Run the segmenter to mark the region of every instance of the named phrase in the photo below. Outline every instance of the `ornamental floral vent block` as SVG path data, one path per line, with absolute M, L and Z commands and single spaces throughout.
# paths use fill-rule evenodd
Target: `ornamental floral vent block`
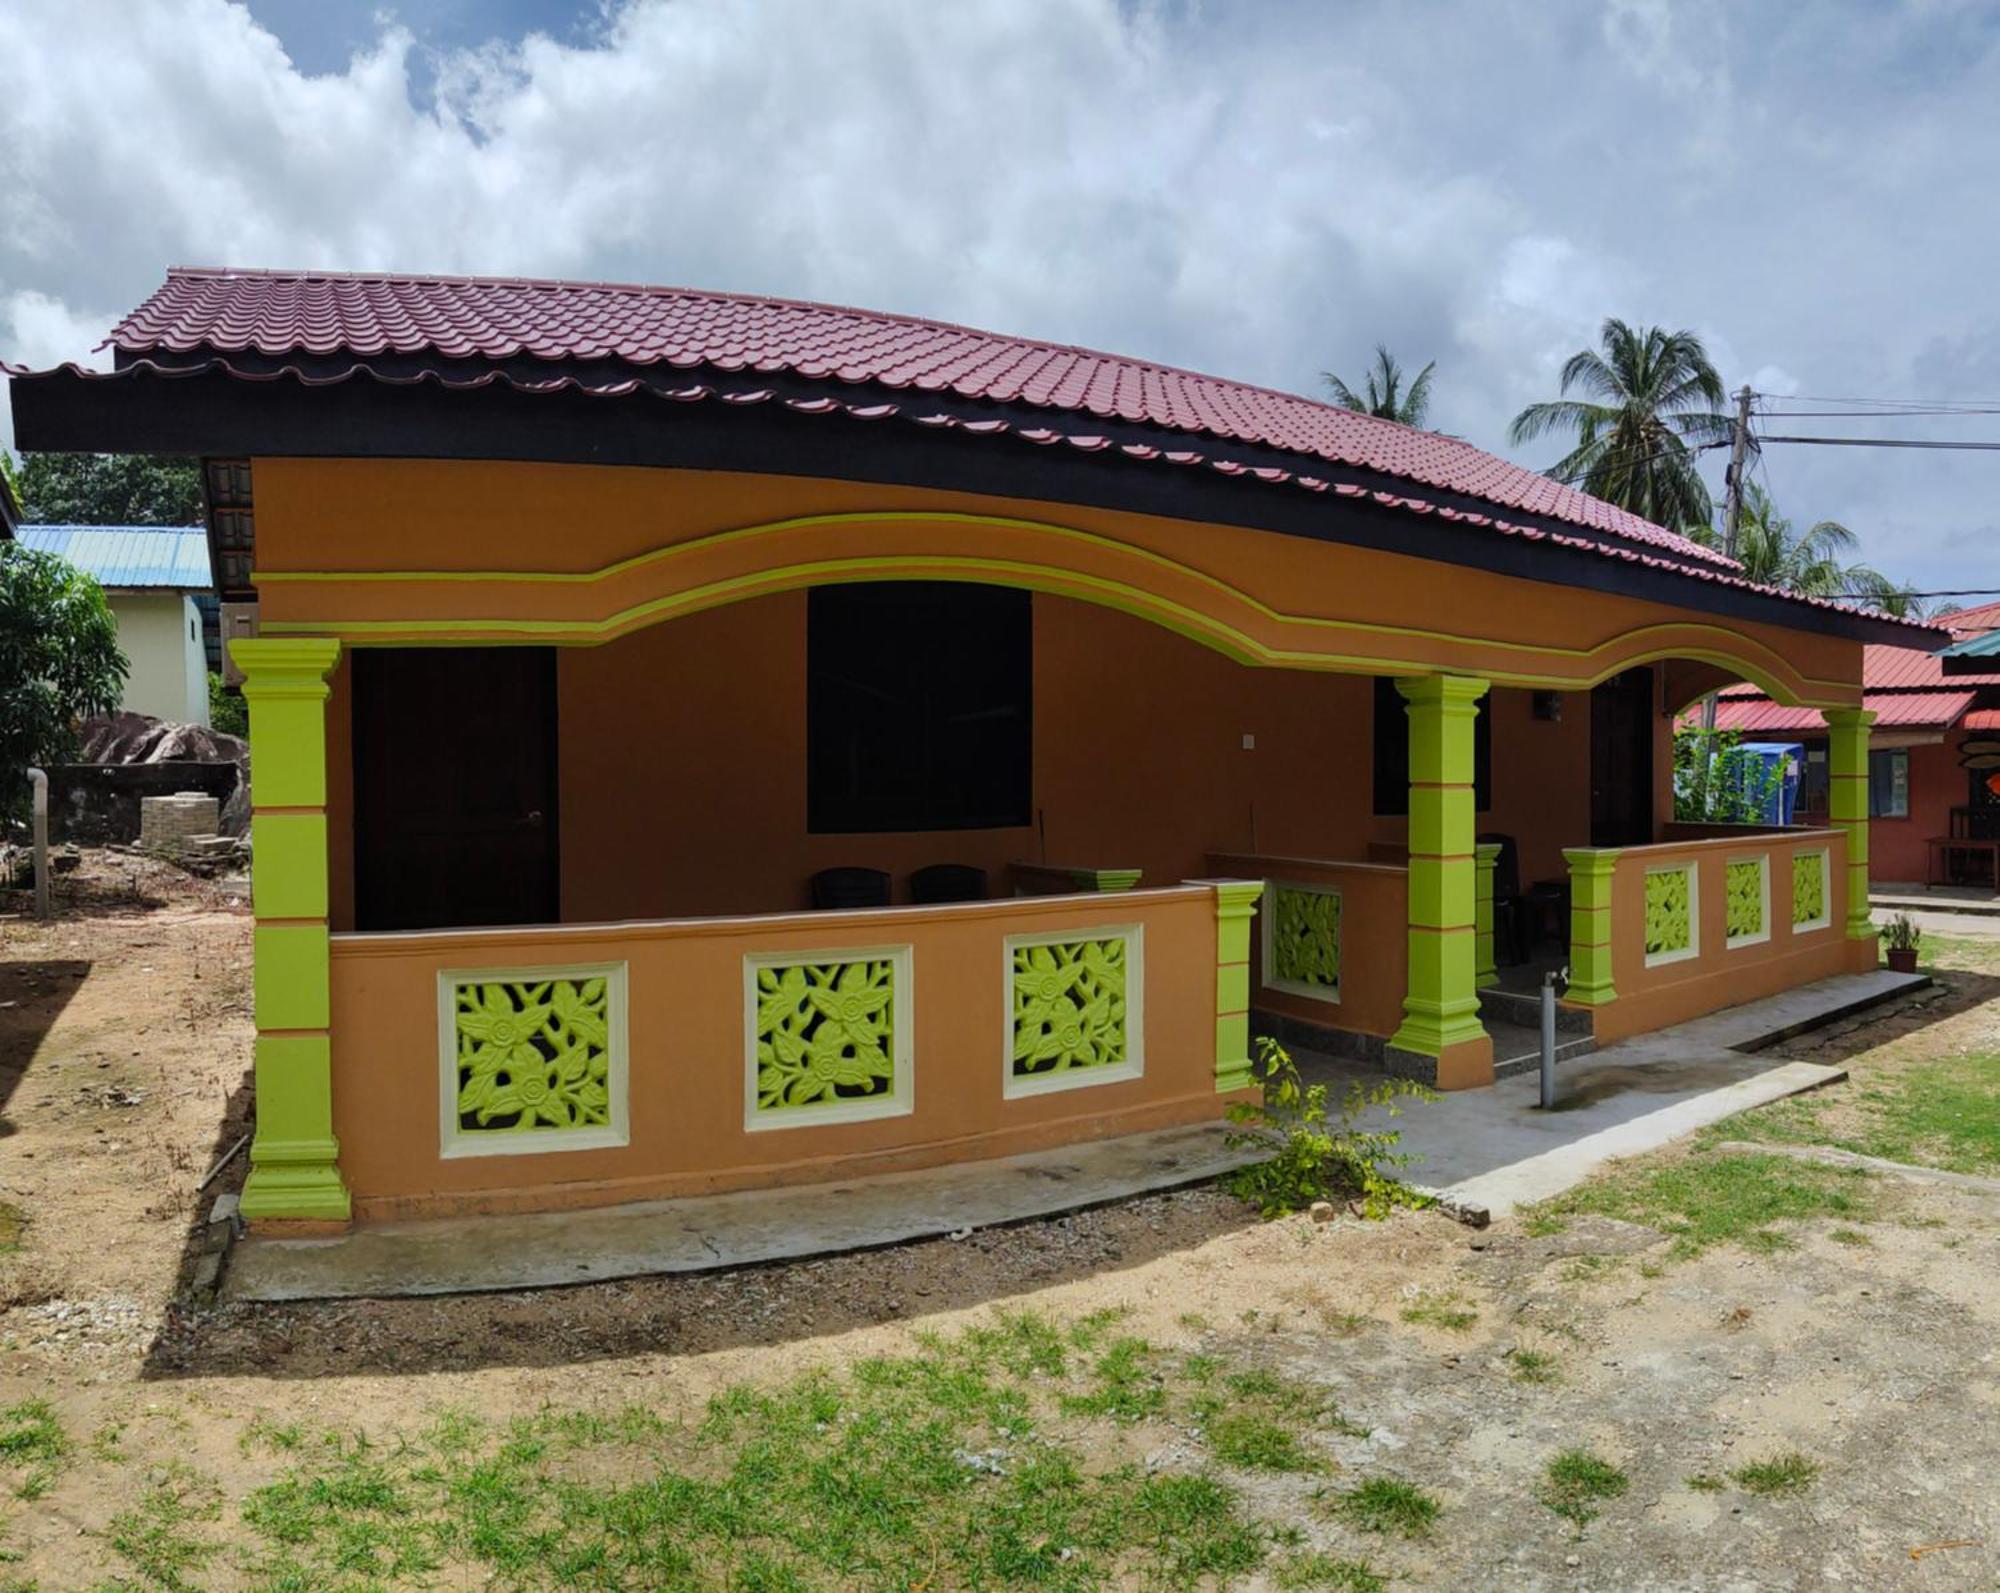
M 1125 926 L 1119 929 L 1009 937 L 1006 944 L 1009 1009 L 1004 1086 L 1009 1095 L 1137 1077 L 1141 1070 L 1142 994 L 1139 927 Z
M 534 1150 L 590 1148 L 627 1143 L 624 966 L 595 968 L 447 972 L 440 976 L 441 1103 L 445 1154 L 515 1154 Z
M 1269 911 L 1263 982 L 1273 988 L 1320 999 L 1338 1001 L 1340 989 L 1342 902 L 1336 890 L 1272 882 L 1267 888 Z
M 910 1095 L 909 1026 L 909 948 L 846 952 L 801 957 L 754 956 L 746 960 L 748 1016 L 748 1122 L 751 1127 L 770 1127 L 827 1118 L 848 1119 L 908 1111 Z
M 1769 933 L 1766 908 L 1767 878 L 1764 860 L 1759 858 L 1729 860 L 1725 866 L 1726 912 L 1726 940 L 1731 946 L 1766 940 Z
M 1670 961 L 1695 954 L 1694 923 L 1694 873 L 1692 865 L 1648 871 L 1645 885 L 1645 951 L 1648 962 Z
M 1792 923 L 1795 929 L 1821 928 L 1830 921 L 1827 884 L 1828 853 L 1823 850 L 1795 853 L 1792 860 Z

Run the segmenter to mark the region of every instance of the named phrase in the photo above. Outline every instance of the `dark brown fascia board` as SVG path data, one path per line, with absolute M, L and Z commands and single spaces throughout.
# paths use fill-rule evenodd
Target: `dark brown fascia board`
M 1366 498 L 1338 498 L 1193 467 L 1132 460 L 1112 449 L 1093 452 L 919 426 L 899 417 L 873 421 L 797 414 L 779 403 L 738 404 L 559 391 L 526 393 L 501 383 L 456 390 L 429 381 L 399 387 L 363 377 L 309 387 L 290 377 L 251 381 L 213 369 L 192 374 L 94 377 L 66 370 L 15 377 L 11 383 L 17 438 L 24 449 L 126 451 L 223 456 L 491 459 L 698 469 L 862 481 L 1057 502 L 1255 529 L 1424 558 L 1528 580 L 1644 599 L 1724 617 L 1904 647 L 1930 635 L 1872 615 L 1808 605 L 1620 557 L 1389 508 Z M 1381 477 L 1381 489 L 1528 524 L 1535 518 Z M 949 412 L 935 394 L 904 394 L 905 408 Z M 1169 445 L 1214 455 L 1219 447 L 1175 438 Z M 1552 533 L 1589 540 L 1567 522 L 1544 522 Z M 1304 472 L 1342 481 L 1350 474 L 1316 466 Z M 1092 422 L 1088 433 L 1120 440 L 1113 428 Z M 1231 446 L 1227 455 L 1251 466 L 1252 451 Z M 1298 457 L 1280 455 L 1286 469 L 1300 470 Z M 1622 551 L 1647 551 L 1603 537 Z

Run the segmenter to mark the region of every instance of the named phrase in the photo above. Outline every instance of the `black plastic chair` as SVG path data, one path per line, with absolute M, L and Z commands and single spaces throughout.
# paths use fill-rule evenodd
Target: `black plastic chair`
M 1514 837 L 1507 834 L 1489 833 L 1476 836 L 1480 844 L 1497 844 L 1500 848 L 1493 871 L 1493 919 L 1496 963 L 1509 966 L 1528 961 L 1532 954 L 1534 931 L 1533 916 L 1521 889 L 1517 845 Z
M 967 865 L 947 863 L 927 866 L 912 873 L 909 880 L 911 902 L 918 905 L 983 900 L 988 896 L 988 877 L 985 870 Z
M 887 872 L 865 867 L 836 867 L 820 871 L 812 876 L 810 884 L 812 907 L 817 910 L 832 910 L 883 907 L 890 905 L 891 879 Z

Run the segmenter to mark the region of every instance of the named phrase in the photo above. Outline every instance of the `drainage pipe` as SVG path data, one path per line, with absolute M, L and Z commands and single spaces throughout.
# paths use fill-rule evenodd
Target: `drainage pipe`
M 32 852 L 35 886 L 35 910 L 37 918 L 46 919 L 51 916 L 50 879 L 47 840 L 48 812 L 48 777 L 40 767 L 29 767 L 26 772 L 32 788 Z

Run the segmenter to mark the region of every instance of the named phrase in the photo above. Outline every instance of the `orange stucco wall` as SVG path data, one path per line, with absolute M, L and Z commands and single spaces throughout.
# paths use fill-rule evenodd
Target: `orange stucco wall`
M 357 1216 L 364 1219 L 581 1206 L 726 1189 L 821 1181 L 1019 1151 L 1215 1117 L 1234 1097 L 1215 1093 L 1216 931 L 1215 892 L 1199 888 L 763 919 L 467 933 L 339 936 L 332 945 L 333 1120 Z M 447 1158 L 440 1153 L 439 971 L 623 963 L 628 969 L 630 1144 L 619 1148 Z M 825 951 L 910 946 L 913 1110 L 868 1121 L 750 1131 L 745 1128 L 746 1029 L 744 956 L 768 951 Z M 1143 1076 L 1013 1099 L 1002 1095 L 1012 1025 L 1005 941 L 1010 934 L 1100 930 L 1136 924 L 1143 930 Z
M 1876 940 L 1847 940 L 1846 837 L 1842 830 L 1793 830 L 1670 843 L 1621 851 L 1615 866 L 1612 901 L 1613 980 L 1617 999 L 1592 1009 L 1598 1044 L 1658 1029 L 1820 979 L 1877 966 Z M 1645 951 L 1647 870 L 1689 863 L 1696 866 L 1696 956 L 1648 965 Z M 1770 856 L 1769 935 L 1759 943 L 1727 945 L 1726 862 L 1760 854 Z M 1827 922 L 1821 928 L 1794 931 L 1791 920 L 1792 857 L 1800 851 L 1828 851 Z
M 898 882 L 930 862 L 984 866 L 997 893 L 1008 891 L 1007 864 L 1038 857 L 1041 839 L 1034 828 L 879 835 L 809 835 L 806 827 L 805 595 L 768 596 L 653 626 L 600 647 L 564 649 L 559 658 L 561 860 L 564 921 L 781 911 L 803 906 L 812 873 L 837 864 L 883 868 Z M 1401 841 L 1406 819 L 1372 814 L 1373 685 L 1363 676 L 1253 669 L 1132 615 L 1042 593 L 1036 596 L 1034 802 L 1045 820 L 1048 860 L 1071 865 L 1142 868 L 1147 885 L 1201 876 L 1207 852 L 1259 850 L 1329 860 L 1364 858 L 1368 844 Z M 1533 719 L 1529 691 L 1496 687 L 1487 704 L 1493 715 L 1493 806 L 1478 815 L 1479 829 L 1517 837 L 1524 885 L 1563 874 L 1562 849 L 1588 841 L 1589 716 L 1587 698 L 1573 695 L 1559 724 Z M 349 726 L 343 666 L 328 707 L 333 926 L 353 928 Z
M 1207 860 L 1214 874 L 1337 888 L 1341 898 L 1341 987 L 1338 1001 L 1329 1001 L 1271 987 L 1263 982 L 1265 928 L 1270 907 L 1266 897 L 1252 930 L 1251 980 L 1254 1004 L 1262 1009 L 1327 1027 L 1381 1037 L 1391 1035 L 1402 1021 L 1408 966 L 1408 871 L 1405 867 L 1372 863 L 1328 863 L 1317 858 L 1218 853 Z
M 485 462 L 260 459 L 255 462 L 261 619 L 267 630 L 320 630 L 355 640 L 499 638 L 600 642 L 694 610 L 828 580 L 879 578 L 886 567 L 906 576 L 997 580 L 1138 610 L 1245 660 L 1288 667 L 1341 670 L 1451 669 L 1518 685 L 1587 685 L 1649 658 L 1726 654 L 1746 678 L 1768 680 L 1783 700 L 1858 701 L 1859 644 L 1772 626 L 1709 620 L 1671 604 L 1560 587 L 1387 553 L 1198 522 L 1015 499 L 862 484 L 709 472 Z M 1329 499 L 1329 523 L 1346 511 Z

